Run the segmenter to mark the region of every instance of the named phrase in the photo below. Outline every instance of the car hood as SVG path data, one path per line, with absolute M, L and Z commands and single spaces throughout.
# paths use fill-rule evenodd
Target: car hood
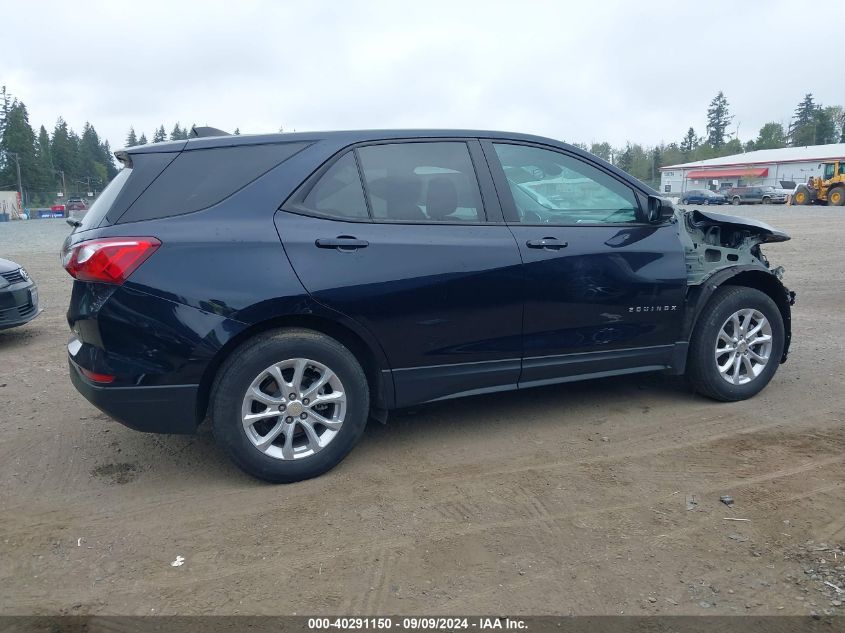
M 712 223 L 722 225 L 730 225 L 740 227 L 758 235 L 761 243 L 765 243 L 782 242 L 791 239 L 789 235 L 765 223 L 752 219 L 724 214 L 698 210 L 692 211 L 692 219 L 695 225 Z
M 0 274 L 15 271 L 22 267 L 13 261 L 0 258 Z

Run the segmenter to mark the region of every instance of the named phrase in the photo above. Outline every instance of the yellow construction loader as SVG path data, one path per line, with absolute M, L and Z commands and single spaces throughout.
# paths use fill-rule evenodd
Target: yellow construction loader
M 816 203 L 834 206 L 845 206 L 845 161 L 832 161 L 819 164 L 823 169 L 823 175 L 819 177 L 809 177 L 807 184 L 798 185 L 792 195 L 790 203 L 796 205 L 807 205 Z

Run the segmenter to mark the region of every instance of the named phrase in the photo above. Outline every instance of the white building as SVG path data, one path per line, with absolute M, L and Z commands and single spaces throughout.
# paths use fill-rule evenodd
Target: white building
M 661 167 L 661 192 L 669 196 L 678 195 L 692 189 L 722 190 L 734 186 L 772 186 L 778 188 L 792 188 L 795 184 L 807 182 L 808 177 L 821 175 L 820 162 L 834 159 L 845 160 L 845 143 L 760 150 L 740 154 L 676 165 Z

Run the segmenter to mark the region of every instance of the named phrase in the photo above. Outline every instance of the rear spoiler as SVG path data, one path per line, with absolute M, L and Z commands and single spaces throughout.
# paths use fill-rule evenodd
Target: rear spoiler
M 230 134 L 222 130 L 211 127 L 201 127 L 193 126 L 188 136 L 191 138 L 198 138 L 220 136 L 229 136 Z
M 158 143 L 148 143 L 144 145 L 137 145 L 130 148 L 126 148 L 114 152 L 115 157 L 124 167 L 131 168 L 133 165 L 131 154 L 136 153 L 148 153 L 181 151 L 188 141 L 182 140 L 180 146 L 179 141 L 175 141 Z M 189 136 L 191 138 L 217 137 L 224 136 L 231 136 L 231 134 L 219 129 L 211 127 L 202 127 L 192 126 Z

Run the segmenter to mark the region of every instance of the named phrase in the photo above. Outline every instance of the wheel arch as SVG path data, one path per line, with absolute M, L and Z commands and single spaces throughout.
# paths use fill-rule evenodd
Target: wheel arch
M 743 286 L 756 289 L 766 294 L 775 302 L 782 316 L 784 327 L 784 347 L 780 363 L 786 362 L 791 340 L 791 307 L 794 302 L 795 293 L 788 290 L 772 272 L 756 266 L 738 266 L 717 271 L 698 285 L 689 289 L 687 297 L 687 307 L 683 329 L 683 340 L 689 342 L 701 312 L 717 289 L 723 286 Z
M 371 392 L 371 409 L 382 411 L 391 408 L 394 401 L 394 392 L 392 376 L 380 349 L 376 350 L 362 335 L 347 325 L 325 316 L 310 314 L 292 314 L 270 318 L 250 325 L 239 332 L 225 343 L 217 352 L 204 371 L 198 388 L 196 418 L 198 423 L 202 422 L 207 415 L 212 386 L 219 370 L 226 359 L 239 347 L 261 333 L 276 329 L 297 327 L 313 330 L 333 338 L 349 349 L 361 364 L 367 379 Z

